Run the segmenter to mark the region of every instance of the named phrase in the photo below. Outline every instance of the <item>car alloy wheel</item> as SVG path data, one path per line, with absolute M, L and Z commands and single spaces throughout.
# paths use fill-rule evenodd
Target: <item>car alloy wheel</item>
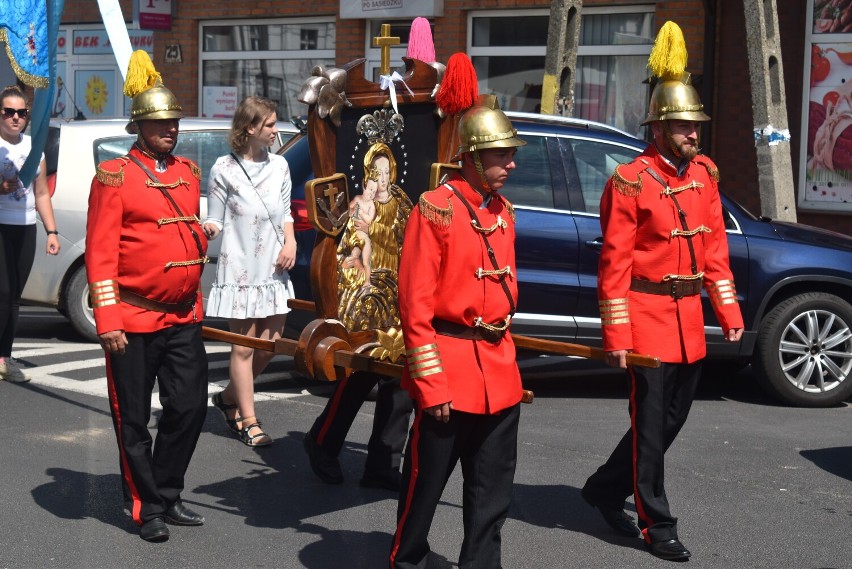
M 805 293 L 790 298 L 772 309 L 762 324 L 758 340 L 758 377 L 774 394 L 787 403 L 805 406 L 826 406 L 838 404 L 852 395 L 852 306 L 839 297 L 826 293 Z

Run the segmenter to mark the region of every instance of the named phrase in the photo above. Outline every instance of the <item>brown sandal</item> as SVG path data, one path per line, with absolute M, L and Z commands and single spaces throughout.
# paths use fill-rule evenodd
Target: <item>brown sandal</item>
M 244 426 L 239 430 L 238 434 L 241 441 L 248 446 L 253 447 L 264 447 L 272 444 L 273 440 L 261 429 L 262 423 L 256 420 L 256 417 L 248 417 L 240 419 Z M 257 429 L 258 433 L 254 435 L 249 434 L 252 429 Z

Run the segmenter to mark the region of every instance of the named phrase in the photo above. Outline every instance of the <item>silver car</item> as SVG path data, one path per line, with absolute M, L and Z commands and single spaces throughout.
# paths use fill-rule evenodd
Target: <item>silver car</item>
M 135 136 L 127 134 L 124 129 L 128 119 L 117 118 L 79 121 L 52 120 L 45 151 L 48 179 L 57 226 L 62 247 L 59 255 L 55 257 L 37 254 L 22 296 L 22 303 L 55 307 L 69 319 L 76 331 L 87 339 L 96 340 L 94 320 L 89 298 L 89 292 L 84 260 L 88 196 L 97 163 L 124 155 L 135 141 Z M 231 121 L 227 119 L 186 118 L 181 120 L 179 138 L 175 153 L 193 160 L 202 170 L 202 195 L 206 196 L 207 174 L 217 158 L 230 152 L 228 137 Z M 297 132 L 296 126 L 279 122 L 279 146 Z M 202 289 L 206 298 L 216 271 L 208 267 L 202 274 Z M 215 260 L 218 256 L 219 244 L 217 240 L 210 242 L 208 255 Z M 38 233 L 37 251 L 44 251 L 46 238 L 42 227 Z M 200 203 L 202 220 L 206 213 L 206 197 Z

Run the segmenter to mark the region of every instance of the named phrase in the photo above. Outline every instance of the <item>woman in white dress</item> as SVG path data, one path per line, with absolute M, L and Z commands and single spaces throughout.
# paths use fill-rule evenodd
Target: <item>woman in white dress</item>
M 219 158 L 211 169 L 208 187 L 208 216 L 202 226 L 209 239 L 215 239 L 222 232 L 222 238 L 216 280 L 211 291 L 206 312 L 206 316 L 228 318 L 230 331 L 240 334 L 271 340 L 281 337 L 288 311 L 287 300 L 295 296 L 287 271 L 295 265 L 296 245 L 291 207 L 291 185 L 290 170 L 285 158 L 268 152 L 277 135 L 275 102 L 250 95 L 241 102 L 234 115 L 230 136 L 233 153 Z M 273 356 L 272 352 L 233 345 L 230 360 L 230 382 L 223 391 L 213 396 L 212 402 L 225 416 L 226 424 L 247 446 L 257 447 L 269 445 L 273 441 L 262 429 L 254 410 L 254 380 L 265 368 Z

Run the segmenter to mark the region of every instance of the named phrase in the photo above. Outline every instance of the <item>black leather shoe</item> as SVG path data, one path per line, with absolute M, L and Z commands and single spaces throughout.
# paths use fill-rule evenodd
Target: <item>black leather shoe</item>
M 629 537 L 638 537 L 642 534 L 639 529 L 631 517 L 625 513 L 622 509 L 610 507 L 596 503 L 590 496 L 584 487 L 581 491 L 581 495 L 586 502 L 593 507 L 598 509 L 605 522 L 613 529 L 620 534 Z
M 647 544 L 647 549 L 652 555 L 665 560 L 682 562 L 688 560 L 691 554 L 678 539 L 671 539 Z
M 342 484 L 344 479 L 339 462 L 336 457 L 333 457 L 324 452 L 322 448 L 317 445 L 309 431 L 303 439 L 303 446 L 308 456 L 311 468 L 315 475 L 328 484 Z
M 163 518 L 158 517 L 145 522 L 140 528 L 140 537 L 145 541 L 157 543 L 167 541 L 169 538 L 169 530 L 165 523 Z
M 370 472 L 372 471 L 365 471 L 363 476 L 360 481 L 360 486 L 367 488 L 375 488 L 384 489 L 396 492 L 400 491 L 401 479 L 401 475 L 399 470 L 390 470 Z
M 190 526 L 199 526 L 204 524 L 205 518 L 201 515 L 184 506 L 181 501 L 176 501 L 165 513 L 165 521 L 173 525 Z

